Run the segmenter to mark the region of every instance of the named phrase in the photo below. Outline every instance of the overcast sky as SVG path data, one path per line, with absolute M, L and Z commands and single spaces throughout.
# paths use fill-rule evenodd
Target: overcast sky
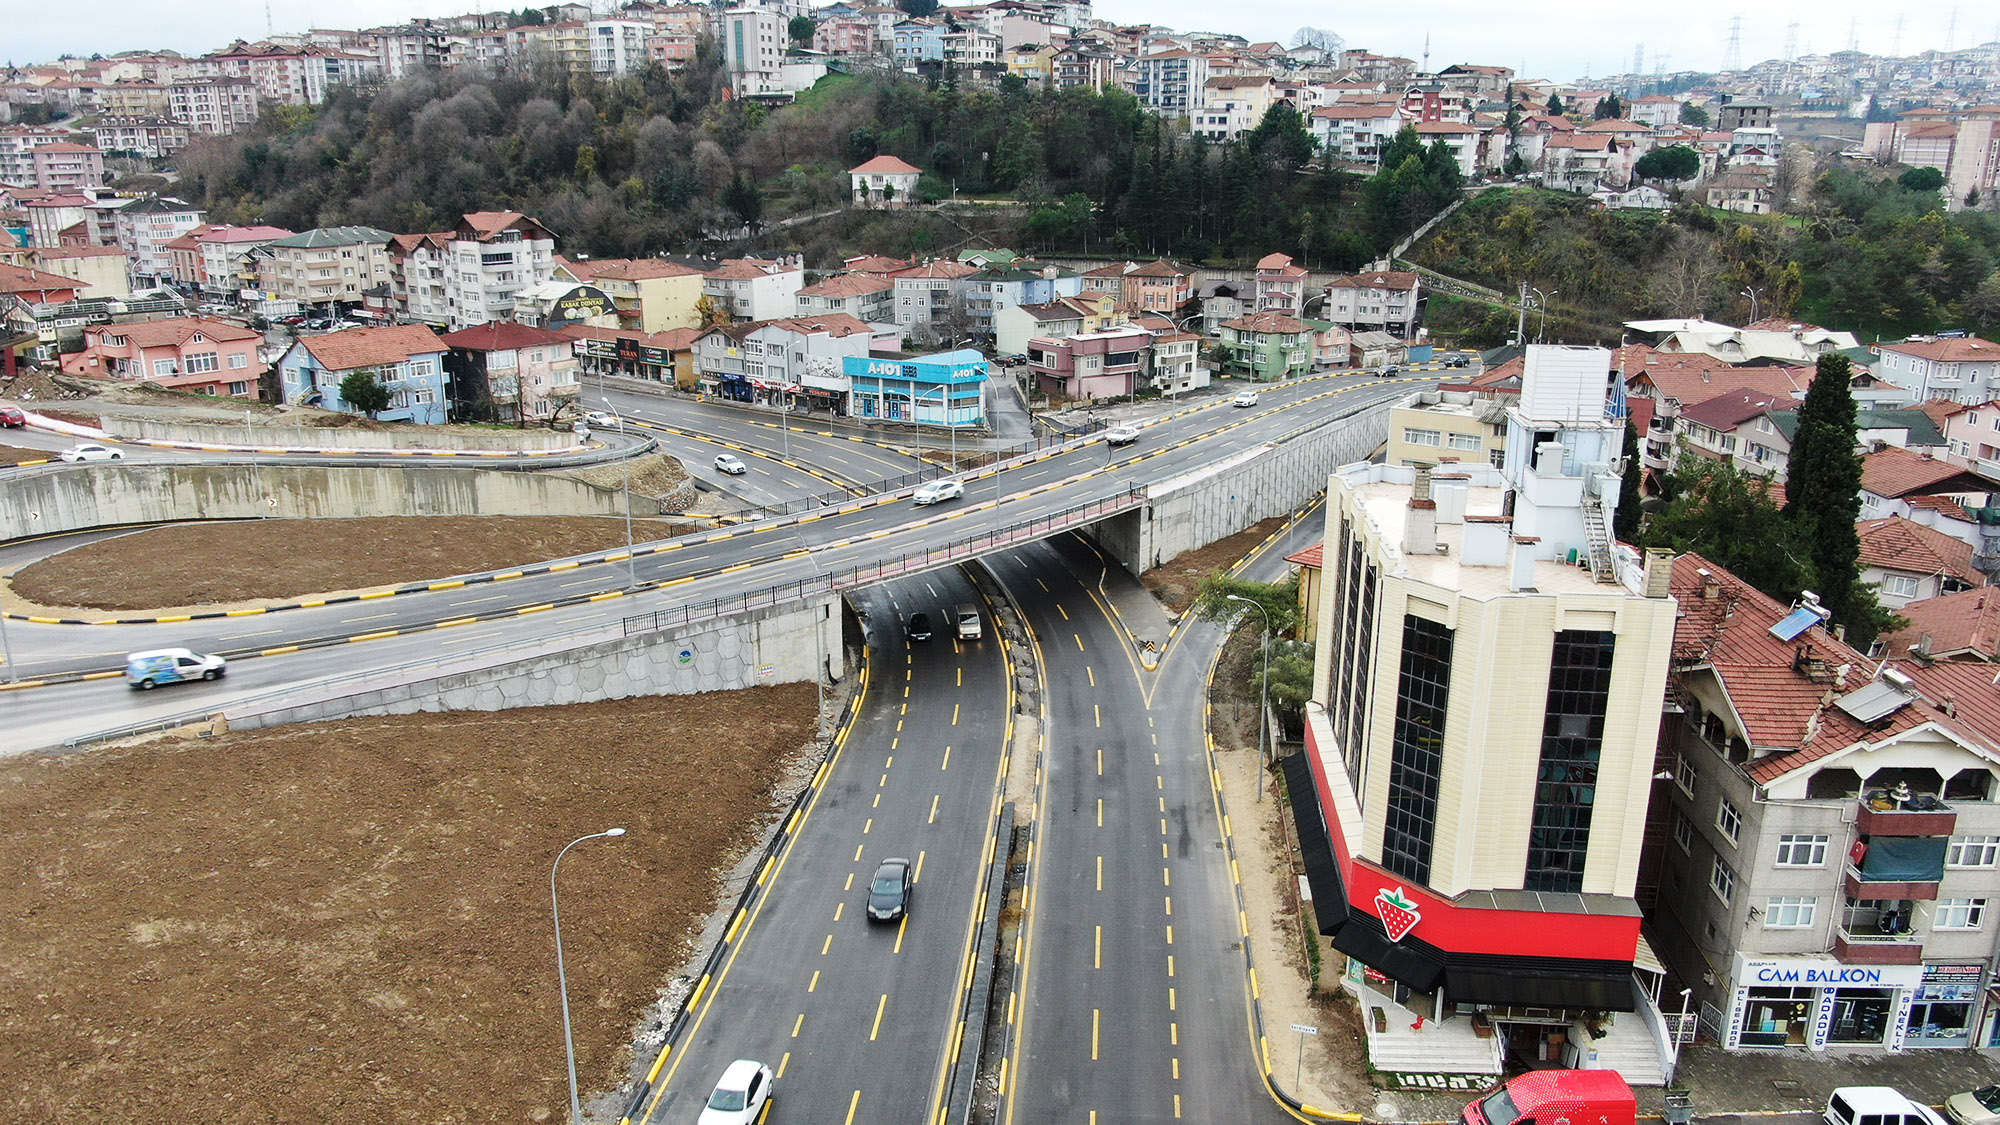
M 1433 66 L 1463 61 L 1512 66 L 1528 77 L 1568 80 L 1631 71 L 1637 45 L 1646 44 L 1645 70 L 1651 73 L 1662 55 L 1669 69 L 1716 69 L 1724 61 L 1730 16 L 1742 12 L 1742 63 L 1784 56 L 1789 27 L 1797 20 L 1797 54 L 1845 49 L 1852 35 L 1862 50 L 1884 55 L 1899 41 L 1902 54 L 1948 46 L 1961 48 L 2000 38 L 2000 25 L 1988 4 L 1915 5 L 1903 12 L 1860 0 L 1821 0 L 1760 6 L 1720 0 L 1680 0 L 1670 20 L 1644 20 L 1641 10 L 1614 4 L 1542 6 L 1539 14 L 1483 0 L 1439 0 L 1407 10 L 1396 4 L 1360 6 L 1339 14 L 1323 0 L 1266 0 L 1252 5 L 1224 6 L 1205 0 L 1097 0 L 1098 17 L 1128 23 L 1150 21 L 1182 30 L 1215 30 L 1289 43 L 1299 27 L 1310 25 L 1334 31 L 1350 46 L 1421 60 L 1427 33 Z M 266 30 L 265 0 L 4 0 L 12 9 L 0 50 L 17 65 L 56 57 L 164 47 L 193 55 L 223 46 L 235 38 L 258 39 Z M 282 33 L 318 26 L 355 28 L 466 11 L 465 0 L 268 0 L 272 26 Z M 1421 19 L 1395 14 L 1415 10 Z

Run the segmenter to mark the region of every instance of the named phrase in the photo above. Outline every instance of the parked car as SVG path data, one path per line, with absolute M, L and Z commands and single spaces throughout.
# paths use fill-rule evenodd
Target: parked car
M 919 611 L 911 614 L 908 621 L 908 634 L 910 639 L 914 641 L 928 641 L 932 636 L 930 617 L 927 612 Z
M 614 429 L 622 429 L 622 422 L 618 415 L 606 411 L 592 410 L 587 412 L 584 417 L 585 424 L 591 428 Z
M 1453 353 L 1446 356 L 1443 361 L 1444 366 L 1448 368 L 1465 368 L 1468 364 L 1468 357 L 1461 353 Z
M 756 1060 L 741 1059 L 730 1063 L 717 1083 L 697 1120 L 697 1125 L 751 1125 L 758 1120 L 773 1095 L 774 1078 L 769 1068 Z
M 1258 403 L 1258 393 L 1253 390 L 1245 390 L 1236 394 L 1231 403 L 1232 407 L 1239 408 L 1255 407 Z
M 117 460 L 122 458 L 122 452 L 101 444 L 83 443 L 71 447 L 60 452 L 58 456 L 62 462 L 73 463 L 96 461 Z
M 0 403 L 0 427 L 15 428 L 24 427 L 26 423 L 26 416 L 24 411 L 18 406 L 12 403 Z
M 911 861 L 906 858 L 891 858 L 883 861 L 876 870 L 870 881 L 867 911 L 869 921 L 895 921 L 907 917 L 913 890 L 913 875 Z
M 1140 435 L 1140 431 L 1138 427 L 1130 425 L 1122 425 L 1109 429 L 1104 436 L 1108 445 L 1115 446 L 1129 445 L 1137 441 Z
M 158 685 L 197 680 L 209 681 L 222 678 L 226 673 L 226 660 L 219 656 L 200 653 L 184 648 L 165 649 L 131 653 L 127 656 L 125 674 L 128 682 L 135 690 L 149 690 Z
M 1961 1125 L 2000 1125 L 2000 1085 L 1988 1085 L 1970 1091 L 1953 1095 L 1945 1101 L 1944 1108 L 1951 1119 Z
M 961 498 L 964 492 L 964 482 L 954 479 L 941 479 L 924 484 L 915 491 L 912 501 L 917 505 L 931 505 L 945 500 Z
M 713 465 L 716 470 L 729 475 L 741 475 L 747 472 L 747 465 L 739 458 L 732 454 L 725 453 L 717 455 L 714 459 Z
M 1916 1102 L 1894 1088 L 1883 1086 L 1853 1086 L 1836 1088 L 1830 1094 L 1823 1116 L 1826 1125 L 1944 1125 L 1941 1116 L 1926 1105 Z

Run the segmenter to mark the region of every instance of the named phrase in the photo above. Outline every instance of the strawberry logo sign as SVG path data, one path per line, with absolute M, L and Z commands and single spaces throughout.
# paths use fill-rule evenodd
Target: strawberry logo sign
M 1402 887 L 1380 889 L 1374 899 L 1376 912 L 1383 923 L 1390 942 L 1400 942 L 1422 919 L 1417 903 L 1406 894 Z

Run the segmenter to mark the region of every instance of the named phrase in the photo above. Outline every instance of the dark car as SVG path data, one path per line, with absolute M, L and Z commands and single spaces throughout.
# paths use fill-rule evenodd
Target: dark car
M 926 641 L 932 638 L 931 623 L 929 616 L 926 612 L 919 611 L 911 614 L 908 624 L 908 634 L 910 639 L 914 641 Z
M 893 921 L 907 917 L 913 891 L 912 866 L 908 858 L 889 858 L 879 865 L 870 881 L 867 913 L 870 921 Z
M 1450 368 L 1463 368 L 1467 366 L 1468 362 L 1468 358 L 1462 354 L 1452 354 L 1446 356 L 1443 361 L 1445 367 Z

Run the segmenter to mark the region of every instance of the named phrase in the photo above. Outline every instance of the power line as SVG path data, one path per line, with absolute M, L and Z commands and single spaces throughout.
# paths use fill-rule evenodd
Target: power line
M 1722 72 L 1735 72 L 1741 69 L 1741 32 L 1742 16 L 1739 14 L 1732 17 L 1729 26 L 1729 37 L 1721 68 Z

